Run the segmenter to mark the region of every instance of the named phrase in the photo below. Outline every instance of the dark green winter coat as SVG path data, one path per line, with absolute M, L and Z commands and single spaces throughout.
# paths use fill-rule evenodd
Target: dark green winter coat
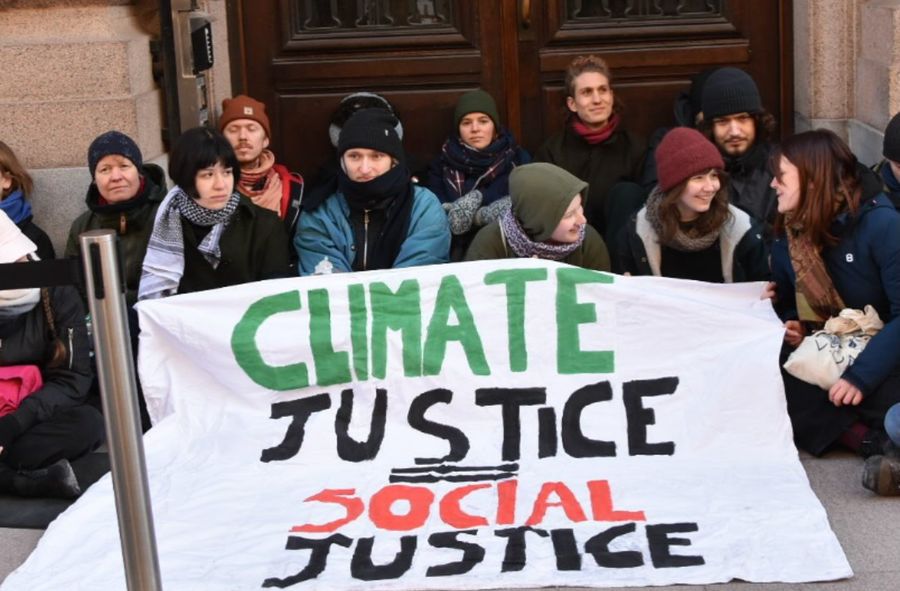
M 135 198 L 120 204 L 101 205 L 99 201 L 100 197 L 96 184 L 92 183 L 88 189 L 85 201 L 89 209 L 81 215 L 72 223 L 65 251 L 65 257 L 78 257 L 80 253 L 78 238 L 81 233 L 91 230 L 104 229 L 116 230 L 122 245 L 126 291 L 126 301 L 129 306 L 135 305 L 142 269 L 142 264 L 153 227 L 157 210 L 166 193 L 165 175 L 161 168 L 153 164 L 144 164 L 141 170 L 141 175 L 144 180 L 143 188 Z
M 206 290 L 274 278 L 287 277 L 289 273 L 288 240 L 284 224 L 276 213 L 256 206 L 246 197 L 241 196 L 239 204 L 220 239 L 221 258 L 218 266 L 214 269 L 197 248 L 211 228 L 195 226 L 182 218 L 185 268 L 177 293 L 181 294 Z
M 516 168 L 510 176 L 510 189 L 513 213 L 527 235 L 537 243 L 548 240 L 558 225 L 576 195 L 582 194 L 582 205 L 590 201 L 586 199 L 588 184 L 560 168 L 546 163 L 532 163 Z M 518 258 L 503 235 L 499 221 L 495 221 L 481 229 L 475 236 L 466 254 L 466 261 L 509 258 Z M 594 228 L 587 224 L 585 228 L 585 237 L 581 245 L 560 262 L 595 270 L 610 271 L 610 258 L 604 241 Z
M 590 225 L 595 227 L 601 234 L 606 235 L 609 210 L 608 194 L 613 185 L 622 181 L 640 182 L 647 142 L 641 137 L 629 131 L 619 129 L 612 134 L 608 140 L 599 144 L 591 145 L 571 129 L 568 123 L 563 130 L 550 137 L 535 154 L 535 161 L 555 164 L 588 183 L 591 192 L 585 208 L 585 214 Z

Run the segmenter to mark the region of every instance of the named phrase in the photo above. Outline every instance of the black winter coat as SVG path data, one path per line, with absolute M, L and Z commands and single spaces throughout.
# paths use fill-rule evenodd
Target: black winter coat
M 77 290 L 71 286 L 49 288 L 50 302 L 57 333 L 66 348 L 66 356 L 62 364 L 52 368 L 48 367 L 53 342 L 44 309 L 40 301 L 30 312 L 0 323 L 0 366 L 19 365 L 37 365 L 40 369 L 44 383 L 43 387 L 23 400 L 18 409 L 9 416 L 14 417 L 23 432 L 37 423 L 46 421 L 58 410 L 83 404 L 87 398 L 93 377 L 90 363 L 88 338 L 83 304 Z
M 81 254 L 77 236 L 84 232 L 97 229 L 112 229 L 118 233 L 124 259 L 124 277 L 126 288 L 126 301 L 130 307 L 137 302 L 137 293 L 142 271 L 142 265 L 158 208 L 166 194 L 165 175 L 161 168 L 152 164 L 145 164 L 140 172 L 145 180 L 143 193 L 130 201 L 128 205 L 100 206 L 99 201 L 100 196 L 95 183 L 90 185 L 85 200 L 89 210 L 80 215 L 72 224 L 65 251 L 65 258 L 77 257 Z
M 240 202 L 220 239 L 221 259 L 219 265 L 214 269 L 197 248 L 209 229 L 195 226 L 183 219 L 183 228 L 185 268 L 178 290 L 179 294 L 206 290 L 267 279 L 289 276 L 288 241 L 284 223 L 274 212 L 255 206 L 248 198 L 241 196 Z

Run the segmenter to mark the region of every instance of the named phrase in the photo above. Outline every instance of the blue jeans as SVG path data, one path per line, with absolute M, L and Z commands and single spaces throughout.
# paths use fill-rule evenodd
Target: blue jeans
M 885 430 L 895 445 L 900 446 L 900 403 L 893 405 L 886 414 L 885 419 Z

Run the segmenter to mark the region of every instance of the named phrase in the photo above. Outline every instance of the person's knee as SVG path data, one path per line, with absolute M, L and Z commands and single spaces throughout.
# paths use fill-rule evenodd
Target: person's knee
M 64 458 L 72 460 L 92 451 L 102 444 L 105 438 L 105 431 L 103 418 L 99 411 L 90 405 L 82 405 L 59 411 L 49 421 L 35 425 L 20 436 L 9 450 L 4 459 L 8 465 L 17 469 L 37 469 Z
M 896 445 L 900 445 L 900 402 L 891 407 L 886 414 L 884 423 L 887 434 Z

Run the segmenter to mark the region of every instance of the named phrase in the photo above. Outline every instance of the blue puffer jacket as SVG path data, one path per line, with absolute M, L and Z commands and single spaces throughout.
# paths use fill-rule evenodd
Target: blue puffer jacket
M 872 339 L 853 365 L 846 370 L 842 377 L 854 384 L 866 395 L 874 391 L 900 363 L 900 215 L 883 192 L 863 199 L 857 216 L 852 217 L 847 213 L 840 214 L 832 226 L 832 232 L 841 239 L 838 245 L 823 250 L 823 258 L 834 285 L 848 308 L 863 309 L 866 304 L 874 306 L 885 325 L 884 329 Z M 782 320 L 797 319 L 795 292 L 795 275 L 790 259 L 786 236 L 780 236 L 773 242 L 772 249 L 773 278 L 778 287 L 776 308 Z
M 302 215 L 294 239 L 294 245 L 299 254 L 300 266 L 300 275 L 312 275 L 326 257 L 330 263 L 334 272 L 351 272 L 355 255 L 353 230 L 350 221 L 350 208 L 342 194 L 338 192 L 328 197 L 319 207 Z M 447 217 L 436 196 L 431 191 L 416 185 L 407 236 L 394 263 L 393 268 L 409 267 L 449 262 L 450 231 Z

